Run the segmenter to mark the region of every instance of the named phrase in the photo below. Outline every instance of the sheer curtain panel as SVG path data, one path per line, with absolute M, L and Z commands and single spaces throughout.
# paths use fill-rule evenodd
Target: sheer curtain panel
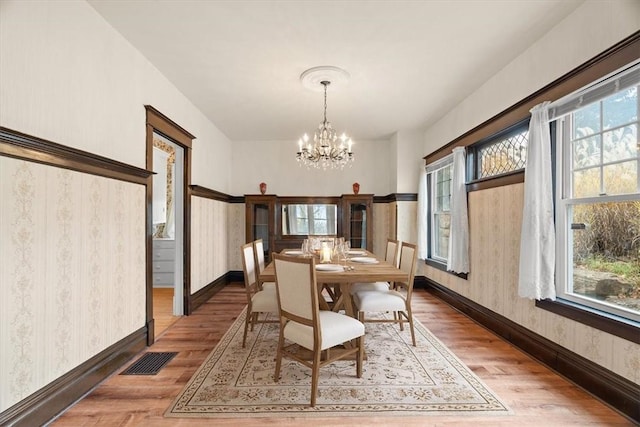
M 469 236 L 468 215 L 465 170 L 466 172 L 466 160 L 465 149 L 462 147 L 457 147 L 453 149 L 453 164 L 452 177 L 451 200 L 451 222 L 448 253 L 447 270 L 457 273 L 469 273 Z
M 427 223 L 428 219 L 428 206 L 427 175 L 426 167 L 422 166 L 420 170 L 418 194 L 418 208 L 417 229 L 418 259 L 427 259 L 428 253 L 428 244 L 427 231 L 428 227 Z
M 548 106 L 550 102 L 545 102 L 536 106 L 530 110 L 532 115 L 529 130 L 529 142 L 525 172 L 523 216 L 520 249 L 519 276 L 519 295 L 524 298 L 535 299 L 548 299 L 555 300 L 556 295 L 554 278 L 555 270 L 555 237 L 552 172 L 551 163 L 551 148 Z

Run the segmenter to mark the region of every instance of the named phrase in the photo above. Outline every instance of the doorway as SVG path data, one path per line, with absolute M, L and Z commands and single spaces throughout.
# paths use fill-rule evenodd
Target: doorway
M 184 313 L 183 306 L 183 251 L 184 231 L 183 227 L 184 209 L 183 203 L 184 173 L 184 149 L 159 133 L 153 131 L 153 162 L 152 235 L 153 239 L 152 250 L 152 256 L 153 310 L 155 322 L 154 335 L 158 336 L 172 324 Z
M 191 152 L 194 136 L 148 104 L 146 108 L 146 169 L 154 172 L 154 178 L 148 178 L 146 187 L 147 207 L 146 223 L 147 237 L 146 263 L 147 267 L 146 294 L 146 312 L 147 344 L 151 345 L 159 334 L 175 320 L 177 316 L 190 314 L 190 255 L 189 246 L 190 226 L 188 220 L 190 216 L 190 202 L 189 195 Z

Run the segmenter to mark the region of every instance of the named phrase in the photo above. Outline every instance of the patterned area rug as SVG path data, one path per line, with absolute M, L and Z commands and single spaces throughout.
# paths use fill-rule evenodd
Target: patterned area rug
M 355 361 L 338 361 L 320 369 L 319 393 L 316 406 L 309 408 L 311 370 L 298 363 L 284 359 L 279 383 L 273 381 L 279 324 L 260 324 L 248 334 L 246 348 L 241 348 L 245 312 L 243 312 L 197 371 L 166 412 L 166 417 L 296 417 L 315 416 L 448 415 L 510 414 L 508 407 L 492 392 L 447 348 L 420 323 L 415 321 L 417 347 L 412 346 L 408 326 L 401 332 L 397 324 L 367 323 L 365 341 L 367 359 L 364 364 L 362 378 L 358 379 L 355 372 Z

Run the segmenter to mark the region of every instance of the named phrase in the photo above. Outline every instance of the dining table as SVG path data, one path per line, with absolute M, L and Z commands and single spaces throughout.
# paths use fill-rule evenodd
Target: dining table
M 397 267 L 364 249 L 350 250 L 346 258 L 339 260 L 334 260 L 330 263 L 320 263 L 316 256 L 316 279 L 320 292 L 324 285 L 332 285 L 338 287 L 337 299 L 330 306 L 324 297 L 319 298 L 320 309 L 337 311 L 344 310 L 347 315 L 357 318 L 357 314 L 354 309 L 350 289 L 352 283 L 391 282 L 407 282 L 409 273 L 404 272 Z M 275 266 L 272 260 L 259 275 L 259 282 L 276 282 Z M 307 256 L 296 250 L 283 250 L 281 254 L 298 257 Z

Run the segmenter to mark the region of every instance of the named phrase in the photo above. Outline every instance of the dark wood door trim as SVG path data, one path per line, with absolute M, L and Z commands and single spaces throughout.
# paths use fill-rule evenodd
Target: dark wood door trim
M 183 222 L 183 306 L 184 314 L 191 314 L 190 293 L 190 238 L 191 234 L 190 221 L 191 206 L 190 189 L 192 141 L 195 137 L 150 105 L 146 105 L 146 166 L 148 170 L 153 170 L 153 132 L 159 133 L 184 149 L 183 186 L 183 209 L 184 213 Z M 146 320 L 148 328 L 147 342 L 150 346 L 154 341 L 153 296 L 152 267 L 152 246 L 153 242 L 152 235 L 152 202 L 153 196 L 152 177 L 149 177 L 147 186 L 146 229 Z

